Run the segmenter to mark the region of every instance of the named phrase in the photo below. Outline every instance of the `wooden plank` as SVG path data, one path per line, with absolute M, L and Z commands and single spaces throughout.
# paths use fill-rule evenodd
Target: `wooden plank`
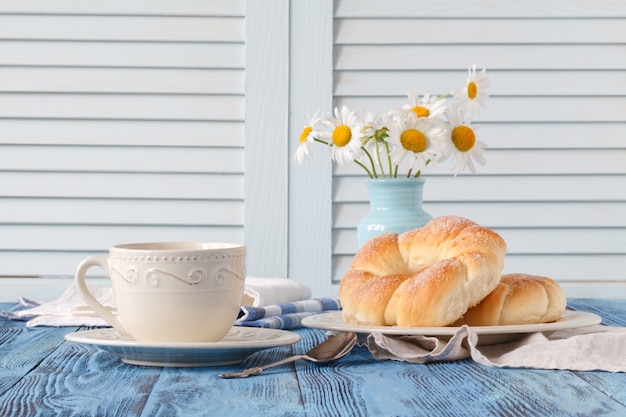
M 424 202 L 436 212 L 444 212 L 433 208 L 438 204 L 453 203 L 470 203 L 470 210 L 473 203 L 487 203 L 492 204 L 505 203 L 518 203 L 522 208 L 526 204 L 540 202 L 590 203 L 599 202 L 625 202 L 626 196 L 625 177 L 618 175 L 536 175 L 523 176 L 504 176 L 460 175 L 456 177 L 449 175 L 438 176 L 425 175 L 426 181 L 424 188 Z M 335 181 L 334 202 L 339 203 L 365 203 L 369 202 L 365 176 L 337 176 Z
M 244 172 L 244 151 L 240 148 L 195 147 L 193 148 L 140 146 L 136 147 L 90 146 L 41 146 L 1 145 L 0 150 L 0 164 L 3 170 L 18 171 L 40 171 L 82 172 L 169 173 L 194 173 L 235 174 Z
M 48 353 L 38 366 L 5 391 L 0 404 L 0 415 L 12 415 L 13 404 L 18 403 L 22 408 L 28 404 L 28 414 L 53 415 L 66 412 L 104 414 L 111 410 L 130 416 L 139 416 L 149 397 L 152 388 L 158 380 L 161 372 L 161 368 L 152 368 L 142 371 L 122 363 L 115 355 L 102 351 L 90 346 L 55 340 L 54 351 Z M 28 359 L 32 358 L 28 351 L 22 352 L 14 346 L 13 354 L 19 354 Z M 64 335 L 61 330 L 55 329 L 50 332 L 58 339 Z M 21 344 L 27 346 L 35 343 L 25 340 Z
M 524 71 L 514 70 L 493 70 L 487 66 L 487 72 L 492 76 L 492 82 L 488 92 L 492 95 L 521 96 L 621 96 L 625 89 L 617 86 L 626 86 L 626 72 L 619 70 L 587 69 L 583 70 L 528 70 Z M 383 71 L 361 70 L 342 70 L 334 72 L 335 86 L 334 97 L 355 96 L 373 97 L 399 96 L 398 105 L 403 105 L 408 102 L 406 98 L 407 91 L 414 91 L 422 95 L 426 93 L 444 93 L 465 85 L 468 71 L 461 67 L 457 70 L 421 70 L 416 67 L 412 69 L 400 70 L 388 69 Z
M 598 45 L 553 45 L 549 44 L 539 45 L 512 44 L 506 45 L 473 45 L 469 48 L 465 45 L 384 45 L 378 46 L 362 45 L 336 46 L 334 53 L 335 58 L 334 65 L 335 70 L 409 70 L 413 69 L 446 70 L 464 68 L 474 62 L 481 68 L 485 66 L 494 70 L 518 70 L 522 69 L 535 70 L 596 69 L 601 65 L 602 69 L 621 70 L 626 69 L 623 48 L 619 45 L 602 44 Z M 437 55 L 438 59 L 425 59 L 423 58 Z
M 551 371 L 547 370 L 490 368 L 476 364 L 470 360 L 422 365 L 395 361 L 376 361 L 364 346 L 356 346 L 349 355 L 336 361 L 321 365 L 303 361 L 266 371 L 263 377 L 238 380 L 225 380 L 215 377 L 220 372 L 269 362 L 292 354 L 303 353 L 327 337 L 323 331 L 308 329 L 297 329 L 302 340 L 293 346 L 272 349 L 256 353 L 239 366 L 217 367 L 198 369 L 167 369 L 123 365 L 114 355 L 87 346 L 59 341 L 57 348 L 19 382 L 0 395 L 0 410 L 7 415 L 8 405 L 27 410 L 34 409 L 50 414 L 79 413 L 87 415 L 107 414 L 106 410 L 121 410 L 126 415 L 156 415 L 189 416 L 206 414 L 207 409 L 211 415 L 299 415 L 305 413 L 312 416 L 333 415 L 456 415 L 458 410 L 469 416 L 500 415 L 515 409 L 514 415 L 540 414 L 551 415 L 593 414 L 597 410 L 616 415 L 625 413 L 623 386 L 625 378 L 624 373 Z M 624 326 L 624 301 L 569 299 L 568 304 L 577 310 L 601 313 L 608 325 Z M 1 324 L 22 328 L 23 324 L 3 320 Z M 62 335 L 62 329 L 46 329 L 46 333 Z M 241 402 L 238 393 L 245 392 L 247 400 Z M 16 360 L 14 354 L 3 356 L 12 361 Z M 489 395 L 475 396 L 476 391 Z
M 242 200 L 244 196 L 244 180 L 243 175 L 226 175 L 218 174 L 214 175 L 196 174 L 156 174 L 134 173 L 130 175 L 124 172 L 114 173 L 88 173 L 54 172 L 37 173 L 29 172 L 0 172 L 0 195 L 7 197 L 95 198 L 96 199 L 116 198 L 131 199 L 186 199 L 190 200 L 209 199 Z
M 168 0 L 154 0 L 147 3 L 142 0 L 110 0 L 106 2 L 95 1 L 57 0 L 50 2 L 46 0 L 33 0 L 26 3 L 19 0 L 3 0 L 0 11 L 10 13 L 81 14 L 147 15 L 181 15 L 185 16 L 202 15 L 244 16 L 245 0 L 215 1 L 179 0 L 172 2 Z
M 16 14 L 4 15 L 0 14 L 0 40 L 37 40 L 60 41 L 68 40 L 93 41 L 124 41 L 175 42 L 245 42 L 245 21 L 243 17 L 189 17 L 164 16 L 79 15 L 46 15 L 42 14 L 32 15 Z
M 206 368 L 200 371 L 191 371 L 183 369 L 165 369 L 154 387 L 143 411 L 144 415 L 188 416 L 205 415 L 219 416 L 304 415 L 304 405 L 301 400 L 300 381 L 294 370 L 294 363 L 265 371 L 262 378 L 248 378 L 233 380 L 225 380 L 217 377 L 218 373 L 248 367 L 281 359 L 295 353 L 305 352 L 301 341 L 293 346 L 281 347 L 253 354 L 241 365 Z M 302 364 L 296 364 L 296 369 Z M 223 395 L 226 391 L 230 395 Z
M 69 41 L 57 42 L 35 41 L 2 41 L 0 45 L 0 54 L 4 65 L 17 66 L 68 66 L 105 67 L 142 67 L 149 68 L 153 67 L 170 68 L 232 68 L 243 69 L 245 65 L 245 44 L 215 43 L 175 43 L 141 42 L 85 42 Z
M 622 111 L 624 103 L 623 97 L 580 96 L 572 97 L 548 96 L 517 97 L 505 96 L 491 96 L 486 109 L 481 109 L 480 115 L 474 117 L 474 123 L 493 122 L 538 123 L 570 122 L 574 123 L 597 122 L 626 122 L 626 117 Z M 391 109 L 402 107 L 406 102 L 406 98 L 398 99 L 394 97 L 377 98 L 361 97 L 340 97 L 335 99 L 334 106 L 340 108 L 345 105 L 360 113 L 365 109 L 371 109 L 374 113 L 379 112 L 385 113 Z M 477 132 L 479 138 L 483 133 L 483 129 Z
M 500 18 L 504 17 L 523 18 L 603 18 L 626 17 L 626 5 L 619 0 L 573 0 L 556 0 L 548 2 L 540 0 L 533 0 L 511 4 L 485 2 L 481 0 L 459 1 L 423 1 L 418 4 L 410 0 L 395 0 L 392 7 L 386 2 L 382 3 L 376 0 L 342 0 L 337 2 L 335 17 L 369 17 L 412 18 Z
M 100 94 L 32 94 L 0 93 L 0 117 L 21 118 L 100 119 L 135 120 L 210 120 L 243 121 L 245 116 L 244 107 L 244 97 L 236 95 L 186 95 L 174 94 L 170 95 Z
M 626 27 L 622 18 L 606 19 L 556 19 L 552 18 L 528 19 L 515 18 L 497 19 L 491 18 L 435 19 L 419 16 L 409 19 L 404 16 L 400 18 L 347 18 L 335 20 L 335 44 L 385 44 L 389 45 L 408 44 L 468 44 L 485 43 L 490 44 L 529 43 L 570 44 L 575 39 L 577 44 L 622 43 L 626 35 Z M 393 30 L 373 30 L 373 28 L 393 28 Z
M 75 331 L 77 327 L 27 329 L 22 322 L 10 321 L 6 319 L 0 319 L 2 334 L 0 348 L 0 415 L 6 416 L 13 415 L 12 401 L 6 399 L 11 397 L 11 392 L 25 382 L 24 378 L 36 370 L 42 361 L 56 350 L 63 340 L 65 334 Z
M 244 124 L 239 121 L 172 121 L 154 120 L 150 121 L 112 120 L 65 120 L 43 119 L 2 119 L 0 126 L 0 144 L 82 145 L 135 146 L 139 145 L 162 146 L 227 146 L 244 147 Z
M 16 93 L 89 93 L 121 94 L 125 93 L 140 94 L 244 94 L 244 71 L 240 69 L 169 69 L 147 68 L 108 68 L 30 67 L 0 67 L 0 91 Z
M 29 199 L 3 198 L 0 207 L 0 217 L 2 224 L 54 224 L 127 225 L 199 225 L 206 224 L 209 218 L 212 225 L 225 226 L 243 225 L 244 213 L 244 205 L 243 200 L 238 201 L 217 199 L 213 200 L 134 200 L 120 199 L 110 200 L 92 199 L 88 200 L 80 199 Z
M 581 297 L 567 300 L 568 307 L 574 310 L 588 312 L 599 315 L 603 318 L 602 323 L 603 325 L 624 327 L 626 318 L 624 314 L 624 300 L 602 299 L 597 299 L 590 297 Z M 621 388 L 620 391 L 620 396 L 624 399 L 625 394 Z M 580 377 L 585 373 L 580 372 L 576 374 Z M 588 375 L 597 374 L 598 373 L 593 372 Z M 592 377 L 588 380 L 592 380 L 597 379 Z

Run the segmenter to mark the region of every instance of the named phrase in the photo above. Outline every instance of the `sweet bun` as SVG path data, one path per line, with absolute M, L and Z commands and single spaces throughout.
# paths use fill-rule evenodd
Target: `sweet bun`
M 566 307 L 566 297 L 560 285 L 550 278 L 525 274 L 508 274 L 502 276 L 500 283 L 487 297 L 474 307 L 468 310 L 466 314 L 453 325 L 459 326 L 465 324 L 473 326 L 514 325 L 544 323 L 556 321 L 560 318 Z
M 467 219 L 454 216 L 445 216 L 433 219 L 423 227 L 400 234 L 385 233 L 366 242 L 355 255 L 351 267 L 342 280 L 339 293 L 345 323 L 350 324 L 411 326 L 416 327 L 445 326 L 455 322 L 470 308 L 478 303 L 496 288 L 500 280 L 507 245 L 498 234 Z

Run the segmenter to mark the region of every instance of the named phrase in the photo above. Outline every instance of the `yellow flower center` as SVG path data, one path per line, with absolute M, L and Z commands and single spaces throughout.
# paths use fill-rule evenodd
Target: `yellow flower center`
M 299 142 L 301 143 L 305 142 L 307 138 L 311 132 L 312 131 L 312 127 L 310 126 L 308 126 L 304 128 L 302 134 L 300 135 Z
M 416 153 L 424 151 L 427 143 L 426 138 L 422 132 L 412 129 L 410 129 L 403 132 L 400 137 L 400 141 L 403 147 L 408 150 Z
M 332 134 L 332 139 L 335 146 L 342 147 L 348 144 L 350 141 L 352 134 L 351 130 L 348 126 L 344 125 L 338 125 L 334 130 Z
M 469 83 L 467 88 L 468 92 L 468 95 L 470 99 L 475 99 L 477 95 L 478 89 L 476 84 L 473 81 Z
M 462 152 L 466 152 L 470 150 L 474 147 L 475 141 L 475 135 L 472 129 L 466 126 L 461 125 L 455 128 L 452 133 L 452 140 L 457 149 Z
M 419 117 L 428 117 L 430 113 L 428 109 L 422 106 L 418 106 L 420 105 L 413 107 L 411 110 Z

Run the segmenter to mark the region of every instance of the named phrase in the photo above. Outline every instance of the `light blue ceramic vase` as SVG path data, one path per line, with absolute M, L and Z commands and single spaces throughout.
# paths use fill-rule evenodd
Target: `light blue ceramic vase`
M 433 217 L 422 209 L 422 193 L 425 180 L 420 178 L 392 178 L 390 179 L 370 179 L 366 181 L 370 196 L 370 212 L 362 218 L 357 227 L 357 236 L 359 249 L 366 241 L 385 232 L 401 233 L 425 225 Z

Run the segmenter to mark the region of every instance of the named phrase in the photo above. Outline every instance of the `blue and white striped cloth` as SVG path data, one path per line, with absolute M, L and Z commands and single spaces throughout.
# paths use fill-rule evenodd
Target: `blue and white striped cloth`
M 257 327 L 279 329 L 293 329 L 301 326 L 301 321 L 306 317 L 328 311 L 337 310 L 341 310 L 341 305 L 338 298 L 318 298 L 287 303 L 260 307 L 242 306 L 239 317 L 235 323 L 236 326 Z

